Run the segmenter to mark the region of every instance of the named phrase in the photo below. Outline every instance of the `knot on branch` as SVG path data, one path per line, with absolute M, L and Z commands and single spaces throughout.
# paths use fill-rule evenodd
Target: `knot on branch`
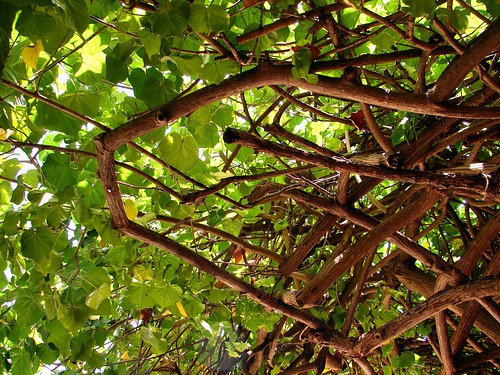
M 161 110 L 158 110 L 155 117 L 156 121 L 160 124 L 165 124 L 167 121 L 167 116 L 165 112 Z
M 240 138 L 238 130 L 230 127 L 228 128 L 227 128 L 223 135 L 223 139 L 225 143 L 231 144 L 235 142 Z

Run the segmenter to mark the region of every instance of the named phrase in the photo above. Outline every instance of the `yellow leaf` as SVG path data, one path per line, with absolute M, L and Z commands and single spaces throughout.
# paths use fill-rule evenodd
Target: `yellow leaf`
M 178 301 L 176 304 L 177 307 L 181 315 L 185 317 L 188 317 L 188 315 L 185 310 L 183 306 L 181 301 Z
M 138 213 L 138 210 L 136 206 L 134 201 L 131 199 L 126 199 L 124 202 L 124 206 L 126 215 L 129 220 L 133 220 L 137 217 Z
M 152 281 L 154 278 L 155 274 L 153 270 L 144 266 L 145 265 L 138 265 L 134 266 L 134 277 L 139 280 L 142 281 L 148 281 L 146 280 Z
M 131 358 L 128 353 L 130 352 L 126 351 L 121 355 L 120 359 L 123 361 L 127 361 L 131 359 Z
M 26 64 L 34 69 L 37 69 L 37 64 L 40 53 L 43 49 L 43 48 L 42 44 L 40 40 L 37 40 L 36 44 L 33 46 L 29 46 L 25 47 L 22 53 L 22 56 L 23 60 Z
M 4 141 L 9 138 L 9 137 L 13 132 L 9 129 L 6 130 L 2 128 L 0 128 L 0 141 Z

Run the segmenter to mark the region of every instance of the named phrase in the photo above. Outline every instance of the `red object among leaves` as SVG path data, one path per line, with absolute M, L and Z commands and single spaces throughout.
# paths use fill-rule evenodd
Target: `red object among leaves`
M 139 315 L 139 319 L 142 319 L 144 323 L 144 325 L 147 325 L 151 320 L 153 316 L 153 312 L 152 308 L 146 308 L 141 310 Z
M 321 54 L 321 50 L 317 47 L 313 45 L 308 45 L 310 44 L 303 46 L 295 46 L 290 49 L 294 52 L 302 48 L 306 48 L 310 50 L 311 54 L 311 61 L 313 61 Z
M 359 110 L 356 112 L 351 113 L 350 117 L 349 117 L 352 121 L 354 125 L 357 129 L 361 131 L 367 128 L 367 123 L 365 119 L 364 114 L 362 110 Z

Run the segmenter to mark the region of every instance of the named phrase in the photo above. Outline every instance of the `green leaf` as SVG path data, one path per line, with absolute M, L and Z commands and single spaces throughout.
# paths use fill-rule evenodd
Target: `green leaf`
M 35 119 L 35 124 L 45 130 L 52 130 L 66 134 L 74 138 L 78 138 L 78 133 L 81 127 L 82 123 L 81 121 L 67 115 L 61 111 L 53 107 L 41 102 L 37 102 L 37 113 Z
M 38 39 L 42 41 L 44 48 L 48 53 L 52 53 L 58 48 L 72 37 L 73 33 L 70 28 L 58 19 L 58 17 L 53 17 L 49 14 L 37 11 L 32 12 L 30 7 L 24 7 L 21 12 L 18 20 L 16 23 L 16 29 L 22 34 L 28 36 L 34 44 Z
M 18 6 L 6 4 L 7 3 L 0 2 L 0 77 L 2 76 L 2 72 L 5 66 L 6 61 L 10 50 L 10 46 L 9 39 L 12 32 L 12 28 L 15 17 L 19 9 Z
M 205 310 L 205 306 L 198 298 L 189 296 L 185 296 L 182 300 L 182 304 L 184 308 L 184 309 L 189 317 L 193 317 L 198 316 Z
M 156 55 L 160 54 L 161 44 L 161 38 L 154 34 L 150 31 L 146 29 L 139 30 L 139 35 L 141 42 L 144 46 L 147 55 L 151 58 Z
M 36 323 L 40 321 L 44 315 L 44 313 L 39 301 L 39 295 L 35 294 L 32 290 L 27 288 L 22 289 L 18 290 L 15 303 L 13 309 L 17 315 L 17 320 L 18 324 L 25 326 L 29 326 Z
M 500 2 L 497 0 L 477 0 L 480 2 L 484 4 L 485 4 L 487 10 L 490 14 L 493 17 L 498 17 L 496 16 L 500 15 Z
M 9 373 L 13 375 L 31 375 L 35 373 L 37 369 L 29 352 L 25 350 L 19 348 L 15 348 L 10 351 L 10 357 L 12 361 L 12 367 Z
M 188 118 L 186 126 L 189 131 L 193 136 L 200 147 L 214 147 L 219 141 L 219 135 L 217 126 L 211 122 L 211 114 L 212 112 L 210 107 L 205 107 L 195 112 L 191 115 Z
M 408 369 L 415 365 L 416 362 L 416 358 L 414 353 L 410 351 L 404 351 L 398 358 L 398 363 L 399 367 Z
M 191 8 L 191 15 L 189 19 L 189 23 L 195 31 L 208 34 L 212 32 L 218 33 L 225 30 L 229 25 L 230 18 L 228 13 L 221 7 L 216 5 L 210 5 L 207 7 L 202 4 L 194 4 Z
M 51 364 L 57 360 L 59 356 L 60 353 L 57 347 L 53 344 L 37 344 L 36 354 L 44 364 Z
M 308 48 L 299 48 L 294 54 L 292 58 L 292 64 L 295 66 L 292 70 L 295 79 L 305 78 L 308 76 L 309 70 L 311 63 L 311 50 Z
M 67 302 L 63 302 L 58 305 L 57 311 L 57 315 L 58 319 L 65 328 L 70 332 L 75 333 L 87 322 L 89 315 L 89 311 L 86 306 L 75 305 L 71 303 Z
M 171 133 L 164 138 L 160 143 L 159 147 L 167 162 L 174 167 L 183 170 L 188 170 L 193 166 L 198 159 L 198 146 L 195 139 L 189 135 L 182 136 L 178 133 Z
M 466 32 L 467 29 L 469 24 L 469 20 L 468 17 L 469 13 L 468 11 L 461 8 L 456 7 L 451 13 L 451 20 L 453 25 L 458 32 L 462 34 Z
M 411 14 L 416 17 L 422 17 L 424 16 L 429 18 L 429 19 L 433 17 L 434 12 L 436 8 L 436 4 L 435 0 L 403 0 L 403 3 L 409 7 L 402 7 L 402 10 L 407 12 Z
M 198 76 L 202 74 L 203 66 L 203 61 L 201 57 L 196 55 L 188 57 L 170 56 L 172 57 L 167 56 L 166 59 L 174 62 L 177 66 L 180 72 L 181 73 L 190 76 L 194 77 Z
M 70 335 L 69 331 L 65 328 L 59 320 L 54 319 L 47 323 L 46 328 L 49 335 L 47 342 L 54 345 L 58 348 L 60 352 L 63 356 L 67 355 L 67 350 L 69 346 L 70 339 Z
M 154 354 L 162 354 L 168 349 L 168 345 L 165 339 L 161 338 L 160 333 L 153 332 L 150 328 L 146 327 L 140 327 L 140 333 L 141 339 L 147 344 L 151 346 L 151 349 Z
M 165 1 L 153 14 L 150 18 L 152 32 L 158 35 L 166 37 L 181 36 L 187 30 L 188 20 L 190 16 L 190 8 L 188 2 L 181 0 Z
M 232 60 L 212 61 L 206 63 L 200 73 L 199 77 L 209 82 L 217 84 L 223 81 L 228 75 L 236 73 L 238 70 L 238 65 L 235 61 L 231 59 Z
M 181 298 L 182 294 L 182 290 L 179 286 L 175 285 L 170 285 L 164 284 L 166 285 L 156 285 L 150 289 L 150 297 L 154 300 L 155 304 L 159 305 L 161 308 L 165 308 L 169 306 L 175 305 Z
M 54 0 L 55 8 L 55 13 L 59 18 L 65 24 L 72 29 L 79 32 L 79 33 L 83 33 L 87 27 L 89 23 L 89 11 L 86 2 L 78 0 Z
M 41 261 L 47 258 L 52 250 L 54 242 L 54 236 L 51 230 L 47 227 L 41 227 L 27 230 L 22 234 L 21 239 L 21 252 L 27 257 L 31 258 L 36 262 Z
M 159 80 L 153 77 L 149 77 L 144 83 L 139 98 L 143 100 L 149 108 L 153 108 L 161 105 L 166 103 L 176 95 L 176 92 L 174 91 L 172 82 L 162 78 L 163 79 Z
M 110 285 L 108 283 L 104 283 L 100 286 L 90 294 L 87 297 L 85 301 L 86 305 L 94 310 L 98 308 L 102 301 L 110 297 L 111 293 Z
M 59 98 L 60 103 L 74 110 L 79 113 L 87 116 L 92 117 L 96 116 L 100 109 L 99 102 L 99 95 L 86 91 L 78 91 L 80 92 L 68 93 L 68 92 L 61 95 Z
M 154 306 L 155 301 L 151 295 L 151 285 L 142 283 L 134 283 L 128 287 L 128 296 L 134 305 L 139 309 L 149 308 Z
M 125 43 L 119 43 L 112 49 L 106 53 L 106 79 L 113 83 L 117 83 L 125 81 L 127 79 L 129 72 L 129 65 L 132 61 L 130 57 L 137 47 L 136 42 L 132 40 Z
M 47 157 L 42 167 L 42 171 L 46 180 L 50 186 L 55 188 L 58 190 L 62 190 L 70 186 L 75 186 L 77 179 L 77 170 L 71 166 L 70 156 L 66 154 L 62 154 L 50 153 Z
M 226 220 L 220 223 L 222 229 L 227 232 L 235 236 L 239 236 L 240 233 L 243 226 L 241 220 L 233 219 L 229 219 L 231 220 Z
M 386 28 L 381 32 L 374 37 L 370 39 L 370 42 L 382 50 L 386 50 L 389 49 L 395 45 L 397 41 L 401 40 L 401 36 L 397 34 L 393 31 L 390 29 Z

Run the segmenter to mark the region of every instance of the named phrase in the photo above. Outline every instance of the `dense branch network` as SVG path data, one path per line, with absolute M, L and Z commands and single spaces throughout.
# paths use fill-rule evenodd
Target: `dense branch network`
M 17 139 L 0 128 L 1 145 L 8 157 L 0 160 L 2 186 L 13 195 L 0 193 L 1 207 L 8 201 L 12 212 L 1 216 L 0 256 L 17 265 L 11 308 L 20 317 L 25 306 L 43 326 L 27 317 L 24 324 L 32 333 L 12 350 L 13 359 L 22 346 L 25 360 L 52 348 L 50 324 L 71 336 L 70 361 L 100 361 L 99 356 L 74 349 L 85 342 L 94 349 L 98 328 L 107 331 L 103 346 L 116 339 L 116 360 L 128 364 L 128 336 L 138 342 L 134 373 L 158 371 L 173 373 L 262 373 L 263 368 L 284 374 L 345 370 L 347 365 L 371 375 L 398 369 L 410 356 L 429 373 L 451 374 L 500 369 L 499 249 L 500 215 L 500 85 L 499 81 L 500 23 L 490 2 L 446 1 L 277 1 L 210 2 L 138 0 L 117 3 L 93 0 L 73 9 L 63 1 L 46 8 L 41 1 L 14 7 L 20 15 L 12 30 L 0 26 L 0 33 L 19 33 L 10 51 L 2 41 L 1 61 L 6 50 L 10 60 L 1 78 L 0 121 L 11 120 Z M 38 174 L 17 175 L 8 158 L 23 152 Z M 189 317 L 179 299 L 183 293 L 206 303 L 204 313 Z M 107 310 L 113 321 L 90 322 L 103 300 L 118 307 L 120 319 Z M 44 28 L 47 19 L 57 20 L 54 28 L 67 30 L 57 46 L 52 44 L 56 32 Z M 277 320 L 271 325 L 244 321 L 256 311 Z M 45 283 L 35 293 L 25 286 L 43 279 Z M 11 247 L 5 239 L 12 234 L 21 242 Z M 198 352 L 190 357 L 179 354 L 188 347 Z M 253 310 L 241 320 L 237 308 Z M 169 326 L 176 308 L 181 319 Z M 198 325 L 209 332 L 192 336 Z M 29 15 L 40 23 L 25 26 Z M 164 275 L 186 269 L 189 275 Z M 208 322 L 213 315 L 220 319 L 211 328 Z M 45 340 L 43 349 L 31 336 Z M 80 19 L 89 10 L 88 25 Z M 81 293 L 79 305 L 74 301 L 75 292 Z M 182 264 L 173 272 L 169 262 Z M 97 59 L 85 59 L 98 49 Z
M 418 228 L 426 213 L 440 216 L 435 224 L 424 224 L 429 232 L 451 215 L 450 200 L 466 199 L 471 208 L 498 231 L 498 214 L 486 219 L 495 209 L 483 211 L 482 205 L 495 206 L 500 201 L 498 158 L 493 157 L 471 172 L 473 160 L 440 167 L 424 166 L 424 162 L 455 142 L 496 129 L 500 115 L 496 66 L 487 75 L 479 65 L 486 56 L 498 50 L 499 20 L 492 22 L 480 36 L 467 47 L 441 45 L 424 42 L 399 27 L 409 21 L 405 13 L 399 12 L 387 18 L 378 17 L 366 9 L 361 9 L 376 22 L 354 30 L 331 29 L 331 13 L 349 7 L 342 2 L 299 15 L 305 19 L 321 14 L 335 48 L 330 52 L 340 54 L 345 50 L 333 34 L 352 33 L 363 43 L 370 30 L 375 37 L 374 24 L 393 30 L 416 48 L 377 55 L 366 55 L 312 63 L 308 72 L 319 75 L 315 82 L 293 77 L 293 64 L 263 59 L 254 67 L 227 79 L 217 85 L 207 86 L 173 100 L 113 130 L 102 134 L 96 139 L 100 178 L 104 187 L 114 227 L 127 235 L 158 247 L 177 256 L 269 309 L 275 310 L 308 328 L 304 339 L 336 349 L 342 356 L 369 357 L 374 349 L 427 319 L 448 309 L 463 317 L 468 313 L 460 303 L 499 295 L 498 280 L 486 278 L 465 284 L 471 272 L 446 261 L 419 244 L 418 239 L 425 236 L 426 228 Z M 114 154 L 117 148 L 149 132 L 172 123 L 218 101 L 264 86 L 272 87 L 280 99 L 264 113 L 269 114 L 276 107 L 286 108 L 293 104 L 311 116 L 327 117 L 332 121 L 346 122 L 335 114 L 329 114 L 302 99 L 309 95 L 291 95 L 296 89 L 316 97 L 336 98 L 349 105 L 360 102 L 371 131 L 381 147 L 375 162 L 333 152 L 308 140 L 286 132 L 278 121 L 261 129 L 276 137 L 275 143 L 258 134 L 262 118 L 251 124 L 249 132 L 228 127 L 224 134 L 225 142 L 239 145 L 230 159 L 244 146 L 272 156 L 283 163 L 283 169 L 253 175 L 234 175 L 212 186 L 185 193 L 179 190 L 185 204 L 200 204 L 209 197 L 243 181 L 260 181 L 242 207 L 251 208 L 267 202 L 291 202 L 294 207 L 306 207 L 307 216 L 318 217 L 308 234 L 281 254 L 253 244 L 216 228 L 192 221 L 158 216 L 158 220 L 206 231 L 244 249 L 248 257 L 261 256 L 279 264 L 278 274 L 297 284 L 298 278 L 306 281 L 299 291 L 283 291 L 269 295 L 171 239 L 127 219 L 115 170 Z M 368 281 L 377 273 L 390 276 L 385 282 L 403 285 L 428 299 L 400 317 L 355 339 L 348 338 L 349 324 L 340 333 L 305 310 L 323 304 L 329 288 L 352 268 L 365 271 L 359 281 L 354 271 L 347 288 L 338 298 L 342 305 L 355 290 L 358 302 Z M 368 103 L 382 116 L 398 111 L 422 115 L 422 131 L 413 142 L 393 148 Z M 369 66 L 390 62 L 397 64 L 411 58 L 422 58 L 419 82 L 414 82 L 416 90 L 400 85 L 398 80 L 370 73 Z M 372 197 L 371 209 L 364 213 L 349 204 L 360 199 L 382 180 L 391 180 L 397 188 L 380 201 Z M 319 272 L 313 275 L 302 272 L 301 266 L 322 241 L 330 241 L 338 247 L 332 254 L 326 256 Z M 477 67 L 486 86 L 461 101 L 450 98 L 470 71 Z M 470 321 L 498 346 L 499 324 L 474 301 L 477 318 Z M 296 23 L 296 16 L 279 20 L 238 37 L 236 43 L 249 42 Z M 431 86 L 424 82 L 425 72 L 437 57 L 456 54 L 451 64 Z M 242 65 L 246 65 L 226 37 L 221 43 L 210 37 L 203 37 L 225 58 L 232 56 Z M 474 241 L 485 240 L 479 251 L 466 237 L 465 258 L 474 251 L 474 265 L 495 238 L 494 233 L 479 235 Z M 350 67 L 361 67 L 364 83 L 347 77 L 333 78 L 320 74 L 342 70 Z M 415 267 L 416 260 L 440 279 L 457 286 L 434 295 L 435 277 Z M 368 255 L 385 240 L 397 246 L 384 258 L 375 260 Z M 464 121 L 469 121 L 471 132 L 448 134 Z M 399 162 L 391 166 L 382 155 L 384 150 L 398 156 Z M 294 183 L 287 185 L 272 183 L 268 179 L 283 175 Z M 461 329 L 463 339 L 452 348 L 456 354 L 464 346 L 469 330 Z M 308 170 L 324 170 L 324 178 L 315 178 L 304 173 Z M 352 243 L 353 228 L 366 234 Z M 442 357 L 449 371 L 455 371 L 452 359 Z M 368 373 L 373 371 L 369 362 L 356 361 Z M 378 87 L 370 85 L 371 75 L 381 79 Z M 246 119 L 251 120 L 247 104 L 243 102 Z M 327 309 L 333 309 L 336 302 L 326 301 Z M 274 231 L 271 236 L 283 236 L 285 232 Z M 476 343 L 475 349 L 481 353 L 485 348 Z M 310 362 L 295 370 L 311 367 Z M 497 269 L 489 271 L 489 275 L 497 275 Z

